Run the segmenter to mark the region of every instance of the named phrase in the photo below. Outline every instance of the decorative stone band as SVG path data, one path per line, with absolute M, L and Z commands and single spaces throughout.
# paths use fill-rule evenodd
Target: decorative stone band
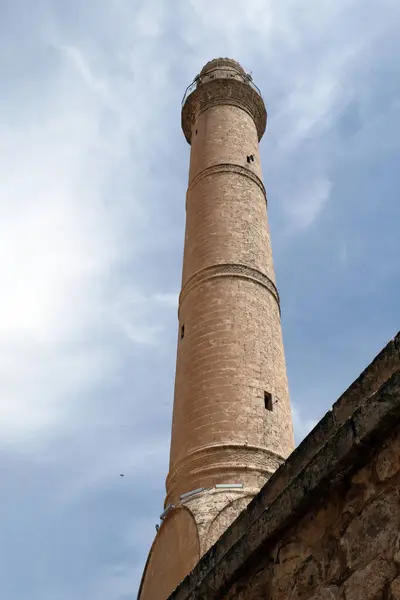
M 229 105 L 239 107 L 250 115 L 253 119 L 255 123 L 259 141 L 262 137 L 266 129 L 267 112 L 262 97 L 249 84 L 233 79 L 220 78 L 201 84 L 187 97 L 182 109 L 182 128 L 186 139 L 189 144 L 191 143 L 192 129 L 199 115 L 208 108 L 219 105 Z
M 190 291 L 194 289 L 198 285 L 215 278 L 222 277 L 236 277 L 249 280 L 264 287 L 275 299 L 280 312 L 280 302 L 278 290 L 272 280 L 267 275 L 256 269 L 242 264 L 226 263 L 204 268 L 198 271 L 187 280 L 182 289 L 179 298 L 179 310 L 184 300 Z
M 225 471 L 234 471 L 240 479 L 240 473 L 253 471 L 259 473 L 267 478 L 284 462 L 285 458 L 267 448 L 243 444 L 215 444 L 194 450 L 173 465 L 167 477 L 166 484 L 168 494 L 166 502 L 169 502 L 168 496 L 175 491 L 182 478 L 188 481 L 192 478 L 198 480 L 199 487 L 202 483 L 201 477 L 207 477 L 215 473 L 217 475 Z M 186 489 L 180 489 L 179 494 L 190 491 Z
M 227 172 L 232 173 L 236 173 L 251 179 L 261 190 L 267 203 L 267 197 L 264 185 L 260 178 L 253 172 L 249 169 L 237 164 L 229 163 L 222 163 L 209 166 L 197 174 L 190 183 L 187 192 L 189 193 L 195 187 L 198 182 L 207 177 L 214 174 Z

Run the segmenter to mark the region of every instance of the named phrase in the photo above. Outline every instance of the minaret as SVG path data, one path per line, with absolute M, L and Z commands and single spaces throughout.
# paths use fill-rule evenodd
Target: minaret
M 237 62 L 225 58 L 213 60 L 205 65 L 185 95 L 182 110 L 182 127 L 186 139 L 191 146 L 189 181 L 186 199 L 186 224 L 182 284 L 179 302 L 179 329 L 169 475 L 166 482 L 167 495 L 159 529 L 150 552 L 139 593 L 140 600 L 165 600 L 185 576 L 242 510 L 294 448 L 294 441 L 282 335 L 279 296 L 276 286 L 267 215 L 267 198 L 263 182 L 258 144 L 266 128 L 266 109 L 260 93 L 249 76 Z

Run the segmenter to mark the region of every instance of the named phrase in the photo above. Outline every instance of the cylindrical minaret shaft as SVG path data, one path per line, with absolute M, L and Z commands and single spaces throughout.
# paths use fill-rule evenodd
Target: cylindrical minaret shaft
M 218 59 L 207 63 L 193 83 L 191 93 L 185 97 L 182 110 L 182 126 L 186 139 L 191 146 L 189 182 L 186 199 L 186 224 L 182 284 L 179 302 L 179 325 L 170 464 L 166 485 L 167 495 L 159 529 L 150 552 L 139 593 L 140 600 L 165 600 L 204 553 L 218 538 L 294 448 L 294 442 L 281 328 L 279 295 L 276 286 L 267 215 L 267 198 L 263 183 L 258 145 L 266 127 L 266 110 L 261 95 L 239 64 L 229 59 Z
M 202 69 L 195 91 L 186 99 L 182 114 L 183 131 L 191 147 L 189 183 L 186 200 L 186 226 L 182 286 L 179 305 L 179 331 L 170 466 L 167 482 L 167 502 L 176 502 L 181 494 L 200 487 L 210 487 L 219 483 L 242 483 L 247 487 L 259 489 L 269 474 L 275 470 L 293 448 L 293 435 L 280 318 L 279 296 L 276 287 L 267 216 L 267 200 L 262 178 L 258 143 L 265 129 L 266 113 L 262 98 L 250 83 L 241 67 L 233 61 L 220 59 L 209 63 Z

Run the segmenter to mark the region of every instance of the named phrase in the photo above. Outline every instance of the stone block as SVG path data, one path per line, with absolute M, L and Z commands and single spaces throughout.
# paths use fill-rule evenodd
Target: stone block
M 308 600 L 338 600 L 339 598 L 339 588 L 336 586 L 329 586 L 331 587 L 321 589 L 317 591 L 315 595 L 314 595 Z
M 347 528 L 341 540 L 341 544 L 345 551 L 348 569 L 353 570 L 362 568 L 374 559 L 379 557 L 392 558 L 395 550 L 395 542 L 398 534 L 400 522 L 400 499 L 398 490 L 394 490 L 382 495 L 369 504 L 357 517 L 353 519 Z
M 321 549 L 318 554 L 319 559 L 320 558 L 323 570 L 323 579 L 326 584 L 333 584 L 340 580 L 343 574 L 345 562 L 344 552 L 337 539 L 331 534 L 327 534 L 321 543 Z
M 396 568 L 394 564 L 381 559 L 377 559 L 364 568 L 353 573 L 344 584 L 344 594 L 345 600 L 383 600 L 385 591 L 388 590 L 391 581 L 396 575 Z
M 390 600 L 400 600 L 400 577 L 397 577 L 397 578 L 393 580 L 391 584 L 390 591 L 391 593 Z
M 296 587 L 297 594 L 301 597 L 309 597 L 312 592 L 322 584 L 321 574 L 321 568 L 314 556 L 309 556 L 307 560 L 302 564 L 296 573 L 294 580 Z
M 355 515 L 360 514 L 363 508 L 370 499 L 377 494 L 377 491 L 372 473 L 372 469 L 370 463 L 365 467 L 355 473 L 351 479 L 351 485 L 345 496 L 343 506 L 343 515 L 347 515 L 347 518 L 343 518 L 343 523 L 348 522 L 348 519 Z
M 400 471 L 400 437 L 398 434 L 394 440 L 390 440 L 387 446 L 381 450 L 375 462 L 376 473 L 379 481 L 384 481 L 391 478 Z
M 370 397 L 352 416 L 352 420 L 357 441 L 363 444 L 372 444 L 377 437 L 382 437 L 400 417 L 400 370 L 392 375 L 390 379 L 380 388 L 378 392 Z

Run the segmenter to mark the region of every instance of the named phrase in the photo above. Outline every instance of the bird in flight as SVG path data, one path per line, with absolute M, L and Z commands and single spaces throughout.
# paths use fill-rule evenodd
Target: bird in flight
M 120 475 L 121 478 L 125 476 L 124 475 L 122 472 Z

